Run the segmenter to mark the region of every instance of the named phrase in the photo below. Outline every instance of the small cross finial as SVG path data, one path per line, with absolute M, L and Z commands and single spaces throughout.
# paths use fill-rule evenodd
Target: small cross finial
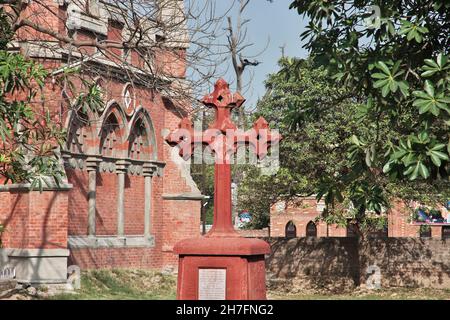
M 202 101 L 206 106 L 220 108 L 232 108 L 241 106 L 245 100 L 239 93 L 232 94 L 229 88 L 229 84 L 225 80 L 221 78 L 215 83 L 213 92 L 207 95 L 205 95 Z

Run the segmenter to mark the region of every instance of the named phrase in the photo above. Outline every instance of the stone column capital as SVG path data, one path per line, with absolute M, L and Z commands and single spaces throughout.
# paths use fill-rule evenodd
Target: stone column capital
M 121 159 L 116 162 L 116 173 L 126 173 L 131 162 L 127 160 Z
M 150 176 L 151 178 L 157 170 L 157 166 L 151 163 L 144 163 L 142 173 L 144 177 Z
M 86 167 L 87 171 L 96 171 L 99 165 L 102 161 L 102 159 L 98 156 L 89 156 L 86 160 Z

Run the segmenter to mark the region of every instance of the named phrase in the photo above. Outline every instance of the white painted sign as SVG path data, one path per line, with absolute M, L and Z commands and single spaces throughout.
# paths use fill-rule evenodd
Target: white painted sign
M 226 296 L 226 269 L 203 269 L 199 269 L 198 294 L 198 300 L 225 300 Z

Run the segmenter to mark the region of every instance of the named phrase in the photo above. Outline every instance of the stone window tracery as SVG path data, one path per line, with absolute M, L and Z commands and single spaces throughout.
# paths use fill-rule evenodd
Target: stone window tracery
M 67 141 L 67 148 L 69 152 L 76 153 L 85 153 L 86 149 L 85 145 L 87 137 L 87 127 L 89 123 L 88 117 L 84 112 L 78 111 L 73 118 L 71 122 L 70 127 L 69 133 Z
M 116 117 L 112 113 L 106 120 L 102 129 L 101 140 L 101 155 L 109 157 L 115 157 L 117 154 L 117 146 L 120 142 L 120 129 L 119 124 Z
M 148 136 L 147 129 L 143 120 L 137 120 L 133 128 L 130 136 L 129 155 L 131 159 L 142 160 L 149 160 L 150 156 L 149 154 L 150 148 L 149 138 Z

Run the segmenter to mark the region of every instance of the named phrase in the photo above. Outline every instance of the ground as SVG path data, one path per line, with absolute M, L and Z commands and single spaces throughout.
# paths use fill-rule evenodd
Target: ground
M 113 270 L 96 270 L 86 271 L 82 273 L 81 288 L 74 293 L 67 293 L 52 295 L 44 288 L 37 289 L 37 295 L 34 291 L 26 290 L 22 290 L 3 298 L 14 299 L 78 299 L 82 300 L 115 299 L 125 300 L 130 299 L 155 300 L 162 299 L 171 300 L 176 298 L 176 276 L 155 271 L 143 270 L 135 270 L 115 269 Z M 444 300 L 450 300 L 450 288 L 445 290 L 413 288 L 391 288 L 372 291 L 358 289 L 350 293 L 340 294 L 328 294 L 324 292 L 318 293 L 298 293 L 294 294 L 282 293 L 271 291 L 268 292 L 268 299 L 303 300 L 378 300 L 382 299 L 393 300 L 418 299 L 433 300 L 433 299 Z

